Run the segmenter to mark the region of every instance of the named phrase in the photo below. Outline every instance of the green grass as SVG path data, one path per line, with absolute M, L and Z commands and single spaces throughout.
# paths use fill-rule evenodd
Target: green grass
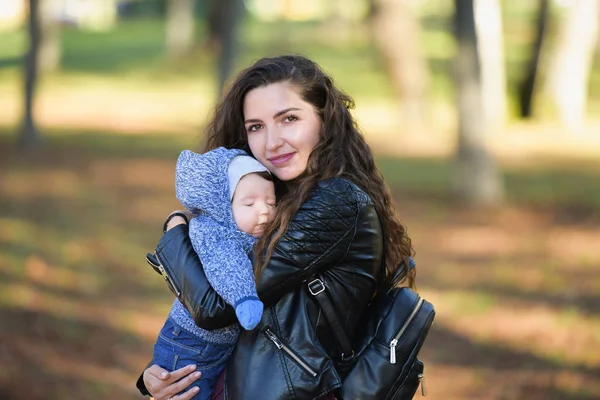
M 130 70 L 143 68 L 148 65 L 156 64 L 162 56 L 163 45 L 162 24 L 158 21 L 143 21 L 129 21 L 119 24 L 116 29 L 104 33 L 82 31 L 64 32 L 63 37 L 64 52 L 62 62 L 62 67 L 65 73 L 72 71 L 79 71 L 108 74 L 126 72 Z
M 564 212 L 581 218 L 591 214 L 600 215 L 600 167 L 592 163 L 577 162 L 569 163 L 542 162 L 536 166 L 526 167 L 516 167 L 508 165 L 501 165 L 507 199 L 512 204 L 535 207 L 562 207 Z M 398 191 L 398 195 L 403 197 L 402 192 L 420 195 L 436 196 L 441 199 L 452 199 L 452 186 L 453 168 L 451 159 L 435 158 L 403 158 L 379 157 L 378 164 L 389 185 Z

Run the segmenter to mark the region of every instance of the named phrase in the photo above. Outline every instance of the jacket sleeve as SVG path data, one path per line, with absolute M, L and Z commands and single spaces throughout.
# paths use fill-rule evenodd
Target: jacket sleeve
M 368 196 L 354 185 L 343 179 L 336 178 L 320 183 L 294 216 L 286 232 L 276 244 L 271 258 L 257 286 L 259 297 L 267 307 L 275 303 L 286 293 L 295 289 L 313 275 L 337 264 L 346 253 L 354 237 L 355 230 L 370 203 Z M 172 272 L 174 284 L 180 289 L 175 292 L 194 318 L 197 325 L 204 329 L 217 329 L 236 322 L 235 312 L 209 284 L 200 261 L 193 248 L 188 235 L 188 226 L 179 225 L 167 232 L 160 241 L 155 253 L 160 263 Z

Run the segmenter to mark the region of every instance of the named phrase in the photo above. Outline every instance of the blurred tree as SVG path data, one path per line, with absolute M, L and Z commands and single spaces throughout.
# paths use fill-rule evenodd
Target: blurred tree
M 549 0 L 539 0 L 538 12 L 536 26 L 537 24 L 535 39 L 532 44 L 531 57 L 528 64 L 525 77 L 519 85 L 518 94 L 520 109 L 520 116 L 524 118 L 530 118 L 533 114 L 533 104 L 534 92 L 539 81 L 540 59 L 541 61 L 542 48 L 545 41 L 547 27 L 549 19 Z
M 208 16 L 208 26 L 209 44 L 212 48 L 216 47 L 219 55 L 218 70 L 218 88 L 219 98 L 222 93 L 225 82 L 230 76 L 234 66 L 238 43 L 238 30 L 243 21 L 245 10 L 243 0 L 212 0 L 210 10 Z
M 550 61 L 550 67 L 548 75 L 547 88 L 550 98 L 558 113 L 561 122 L 566 129 L 571 132 L 577 132 L 582 128 L 584 123 L 587 103 L 588 83 L 593 60 L 594 48 L 598 38 L 599 10 L 599 0 L 574 0 L 566 5 L 565 16 L 561 19 L 557 43 Z
M 377 4 L 378 0 L 367 0 L 367 18 L 371 19 L 375 16 L 377 9 Z
M 456 75 L 458 102 L 459 126 L 458 144 L 455 157 L 456 162 L 455 188 L 459 196 L 471 204 L 490 205 L 501 202 L 503 197 L 501 180 L 494 161 L 486 147 L 486 133 L 484 119 L 482 113 L 483 107 L 481 89 L 481 78 L 475 22 L 474 0 L 455 0 L 455 10 L 456 36 L 458 44 L 458 51 L 456 59 Z
M 166 48 L 168 56 L 172 58 L 178 58 L 188 54 L 192 49 L 194 45 L 195 32 L 194 11 L 195 0 L 169 0 L 167 4 L 166 17 Z
M 207 21 L 207 31 L 206 35 L 207 39 L 207 47 L 212 50 L 218 49 L 219 44 L 220 40 L 219 36 L 221 29 L 220 25 L 224 19 L 220 14 L 225 11 L 221 5 L 221 1 L 217 0 L 207 0 L 208 4 Z
M 19 141 L 21 145 L 26 148 L 30 148 L 37 147 L 42 143 L 34 120 L 33 105 L 38 73 L 38 63 L 41 50 L 42 36 L 43 33 L 40 13 L 41 9 L 40 4 L 40 0 L 29 0 L 29 15 L 28 26 L 29 46 L 24 65 L 24 113 L 19 135 Z
M 60 35 L 60 28 L 58 18 L 58 8 L 60 4 L 57 0 L 43 0 L 37 5 L 38 9 L 38 17 L 40 32 L 39 40 L 38 68 L 40 73 L 54 71 L 60 66 L 62 50 Z
M 507 102 L 506 89 L 506 76 L 505 69 L 502 21 L 500 4 L 498 0 L 475 0 L 475 18 L 479 58 L 481 67 L 481 80 L 484 122 L 486 126 L 486 132 L 499 132 L 503 127 L 506 120 L 506 106 Z
M 413 13 L 409 0 L 371 0 L 370 7 L 370 23 L 376 45 L 384 59 L 395 89 L 401 100 L 404 111 L 404 126 L 411 132 L 419 132 L 423 130 L 426 111 L 425 107 L 430 78 L 428 65 L 423 54 L 419 20 Z

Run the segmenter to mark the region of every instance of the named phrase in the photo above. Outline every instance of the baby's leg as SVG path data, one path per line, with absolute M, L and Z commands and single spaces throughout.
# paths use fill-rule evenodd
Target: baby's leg
M 192 399 L 197 400 L 209 399 L 218 377 L 225 367 L 227 361 L 233 350 L 233 346 L 217 345 L 208 343 L 182 329 L 169 318 L 168 318 L 160 332 L 154 348 L 154 363 L 170 371 L 178 369 L 187 365 L 195 364 L 202 375 L 192 386 L 199 386 L 200 392 Z

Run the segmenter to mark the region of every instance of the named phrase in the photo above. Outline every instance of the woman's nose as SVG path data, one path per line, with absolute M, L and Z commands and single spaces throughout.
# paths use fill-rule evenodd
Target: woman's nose
M 280 147 L 282 142 L 279 128 L 276 124 L 268 129 L 267 134 L 266 149 L 269 151 L 273 151 Z

